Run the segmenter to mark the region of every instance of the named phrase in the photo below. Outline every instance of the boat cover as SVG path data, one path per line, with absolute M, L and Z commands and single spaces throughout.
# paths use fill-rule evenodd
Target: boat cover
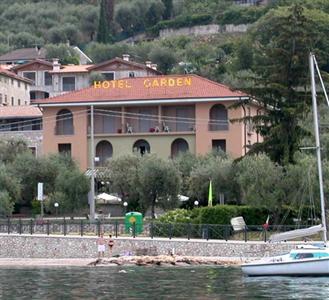
M 319 225 L 318 225 L 302 229 L 299 229 L 285 232 L 271 235 L 269 242 L 278 242 L 287 240 L 291 240 L 297 238 L 309 236 L 316 234 L 319 232 L 323 231 L 323 228 L 321 224 Z

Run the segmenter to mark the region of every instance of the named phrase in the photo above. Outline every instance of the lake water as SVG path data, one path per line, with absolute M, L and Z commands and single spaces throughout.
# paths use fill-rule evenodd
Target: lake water
M 251 278 L 243 276 L 239 268 L 211 267 L 129 267 L 65 268 L 61 267 L 43 268 L 0 268 L 0 299 L 103 299 L 212 299 L 329 299 L 329 278 L 323 277 L 263 277 Z

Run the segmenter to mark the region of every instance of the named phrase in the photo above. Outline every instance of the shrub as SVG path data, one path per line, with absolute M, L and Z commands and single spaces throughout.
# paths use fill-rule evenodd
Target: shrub
M 165 223 L 190 223 L 192 218 L 192 212 L 191 210 L 181 209 L 177 209 L 168 212 L 164 215 L 159 218 L 159 221 Z

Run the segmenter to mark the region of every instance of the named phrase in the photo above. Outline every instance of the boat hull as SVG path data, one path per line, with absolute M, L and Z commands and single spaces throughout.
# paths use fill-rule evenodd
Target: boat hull
M 314 275 L 318 276 L 325 275 L 329 275 L 329 258 L 317 258 L 313 259 L 307 259 L 291 261 L 276 262 L 268 263 L 253 263 L 242 265 L 242 269 L 243 273 L 249 276 L 310 276 Z

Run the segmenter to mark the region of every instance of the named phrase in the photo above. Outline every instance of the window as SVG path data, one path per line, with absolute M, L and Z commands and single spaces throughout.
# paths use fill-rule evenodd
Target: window
M 21 86 L 21 82 L 19 81 L 17 81 L 18 88 L 22 87 Z
M 63 91 L 74 91 L 75 89 L 75 77 L 63 77 L 62 81 L 63 85 Z
M 71 156 L 71 145 L 70 143 L 66 143 L 64 144 L 58 144 L 58 153 L 65 155 Z
M 55 134 L 58 135 L 70 135 L 74 134 L 73 120 L 73 116 L 72 112 L 66 109 L 62 109 L 57 113 L 56 120 L 56 127 Z
M 14 85 L 14 79 L 11 79 L 11 84 Z
M 25 90 L 27 90 L 27 83 L 25 83 Z
M 97 161 L 97 166 L 104 166 L 107 160 L 112 157 L 113 153 L 113 149 L 111 143 L 107 141 L 101 141 L 97 144 L 96 149 L 96 157 L 100 158 L 99 159 L 98 163 Z
M 227 110 L 224 105 L 219 104 L 215 104 L 210 110 L 210 113 L 209 130 L 212 131 L 228 130 L 228 114 Z
M 11 105 L 14 106 L 14 97 L 11 97 Z
M 158 123 L 157 116 L 157 112 L 156 108 L 148 108 L 147 107 L 139 109 L 140 118 L 139 116 L 139 131 L 142 132 L 149 132 L 156 127 Z
M 226 152 L 226 140 L 224 139 L 220 140 L 212 140 L 212 149 L 215 151 L 221 151 Z
M 129 72 L 129 76 L 130 78 L 134 78 L 135 77 L 135 73 L 133 72 Z
M 24 77 L 33 81 L 33 85 L 35 85 L 36 77 L 36 73 L 34 72 L 23 72 L 23 77 Z
M 150 153 L 150 147 L 149 143 L 145 140 L 139 140 L 135 142 L 133 146 L 133 152 L 138 153 L 142 156 L 146 153 Z
M 35 91 L 31 91 L 30 94 L 30 98 L 31 100 L 35 100 L 36 98 L 36 92 Z
M 101 73 L 105 80 L 114 80 L 114 72 L 103 72 L 105 73 Z
M 18 99 L 18 105 L 21 105 L 21 101 L 22 100 Z
M 0 93 L 0 103 L 1 105 L 3 100 L 2 97 L 2 93 Z
M 177 107 L 176 110 L 176 130 L 179 131 L 191 131 L 191 128 L 193 128 L 193 122 L 191 123 L 189 119 L 194 119 L 191 117 L 193 112 L 192 112 L 190 107 Z
M 7 100 L 7 95 L 5 95 L 5 103 L 7 103 L 8 99 Z
M 171 146 L 171 156 L 174 157 L 175 157 L 181 153 L 187 152 L 189 149 L 189 148 L 188 144 L 186 140 L 181 138 L 177 138 L 179 139 L 174 140 Z
M 33 120 L 32 123 L 32 130 L 41 130 L 42 128 L 42 120 L 41 118 L 39 119 Z
M 44 72 L 44 84 L 47 86 L 51 86 L 52 84 L 52 76 L 49 72 L 45 71 L 47 72 Z

